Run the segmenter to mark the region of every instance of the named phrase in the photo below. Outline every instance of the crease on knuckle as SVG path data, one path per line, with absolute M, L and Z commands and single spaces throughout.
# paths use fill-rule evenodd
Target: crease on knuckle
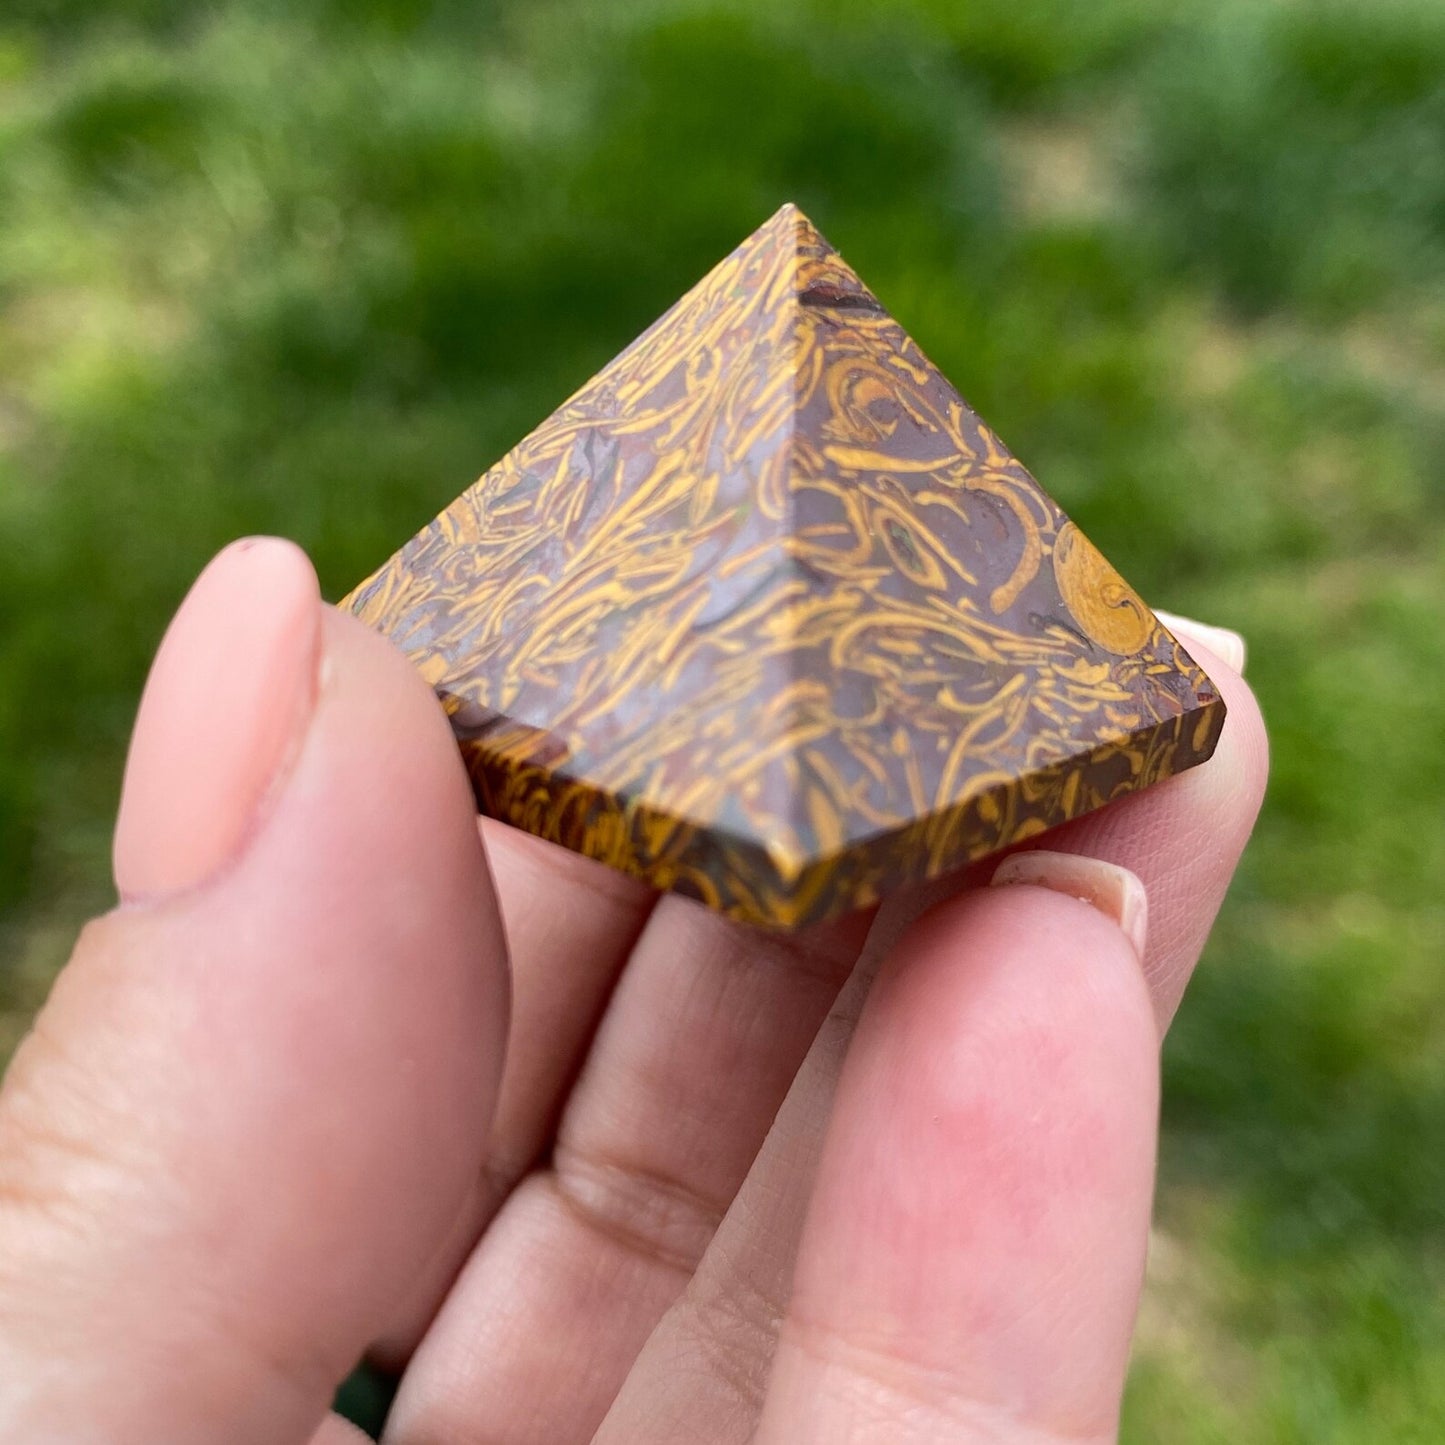
M 63 1031 L 51 1028 L 48 1010 L 42 1010 L 16 1055 L 0 1101 L 0 1206 L 16 1217 L 57 1228 L 72 1245 L 94 1232 L 97 1216 L 96 1202 L 136 1187 L 148 1174 L 144 1131 L 107 1125 L 116 1103 L 105 1099 L 84 1063 L 73 1055 Z
M 652 1172 L 633 1163 L 558 1142 L 553 1154 L 549 1182 L 559 1204 L 589 1229 L 668 1270 L 691 1276 L 719 1224 L 727 1206 L 696 1191 L 679 1179 Z
M 250 1319 L 214 1291 L 200 1290 L 192 1304 L 194 1329 L 178 1334 L 194 1352 L 196 1340 L 206 1333 L 217 1342 L 215 1351 L 195 1352 L 198 1358 L 226 1359 L 229 1372 L 238 1366 L 249 1377 L 248 1386 L 254 1398 L 262 1393 L 290 1398 L 307 1407 L 329 1403 L 337 1379 L 350 1365 L 331 1357 L 320 1342 L 292 1330 L 276 1331 L 274 1317 Z
M 744 1270 L 729 1267 L 721 1279 L 697 1280 L 680 1306 L 679 1324 L 685 1340 L 696 1348 L 705 1369 L 727 1387 L 751 1419 L 760 1413 L 781 1323 L 785 1313 L 785 1307 Z
M 1043 1419 L 1032 1418 L 1021 1406 L 988 1399 L 961 1379 L 958 1368 L 925 1363 L 884 1340 L 826 1323 L 810 1321 L 793 1312 L 781 1327 L 788 1343 L 831 1374 L 830 1388 L 842 1395 L 861 1413 L 881 1421 L 933 1422 L 974 1442 L 998 1441 L 1013 1445 L 1112 1445 L 1117 1436 L 1115 1419 L 1094 1414 Z

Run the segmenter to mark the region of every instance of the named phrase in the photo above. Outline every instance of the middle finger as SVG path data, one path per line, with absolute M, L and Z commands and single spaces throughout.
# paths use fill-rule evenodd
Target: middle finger
M 865 912 L 797 935 L 770 934 L 735 924 L 687 900 L 668 896 L 658 904 L 617 986 L 560 1121 L 552 1159 L 522 1182 L 483 1237 L 403 1379 L 386 1438 L 395 1444 L 478 1439 L 478 1421 L 486 1421 L 487 1439 L 560 1445 L 591 1438 L 651 1330 L 684 1288 L 756 1155 L 817 1029 L 856 960 L 870 922 Z

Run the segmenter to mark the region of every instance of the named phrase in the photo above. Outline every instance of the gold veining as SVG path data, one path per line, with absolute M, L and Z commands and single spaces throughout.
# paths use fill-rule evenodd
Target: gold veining
M 802 216 L 785 207 L 343 603 L 413 656 L 446 705 L 483 808 L 493 815 L 750 921 L 789 926 L 838 912 L 1021 839 L 1209 756 L 1224 710 L 1204 674 Z

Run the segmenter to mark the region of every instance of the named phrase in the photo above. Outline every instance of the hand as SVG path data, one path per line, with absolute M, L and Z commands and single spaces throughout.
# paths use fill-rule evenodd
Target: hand
M 362 1438 L 327 1409 L 332 1391 L 365 1350 L 402 1375 L 386 1438 L 400 1445 L 598 1441 L 611 1445 L 1098 1440 L 1113 1438 L 1142 1273 L 1153 1179 L 1160 1038 L 1195 962 L 1259 806 L 1266 766 L 1262 723 L 1217 634 L 1188 633 L 1231 710 L 1213 762 L 1050 835 L 1050 851 L 979 871 L 919 896 L 791 938 L 752 931 L 507 828 L 477 822 L 456 747 L 428 689 L 399 653 L 322 602 L 308 561 L 288 543 L 232 546 L 206 571 L 166 636 L 140 709 L 114 847 L 120 907 L 88 925 L 0 1093 L 0 1438 L 53 1445 L 300 1445 Z

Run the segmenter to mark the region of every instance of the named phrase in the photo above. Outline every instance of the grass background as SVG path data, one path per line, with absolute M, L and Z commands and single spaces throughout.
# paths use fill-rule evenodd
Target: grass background
M 786 198 L 807 209 L 929 352 L 1151 601 L 1243 630 L 1277 749 L 1273 787 L 1257 838 L 1168 1050 L 1164 1162 L 1152 1274 L 1126 1412 L 1127 1441 L 1435 1442 L 1445 1437 L 1445 819 L 1445 8 L 1435 0 L 662 0 L 463 3 L 459 0 L 8 0 L 0 14 L 0 1058 L 15 1042 L 84 915 L 108 903 L 107 849 L 125 738 L 147 662 L 166 619 L 204 559 L 238 532 L 279 531 L 309 547 L 332 597 L 367 572 Z

